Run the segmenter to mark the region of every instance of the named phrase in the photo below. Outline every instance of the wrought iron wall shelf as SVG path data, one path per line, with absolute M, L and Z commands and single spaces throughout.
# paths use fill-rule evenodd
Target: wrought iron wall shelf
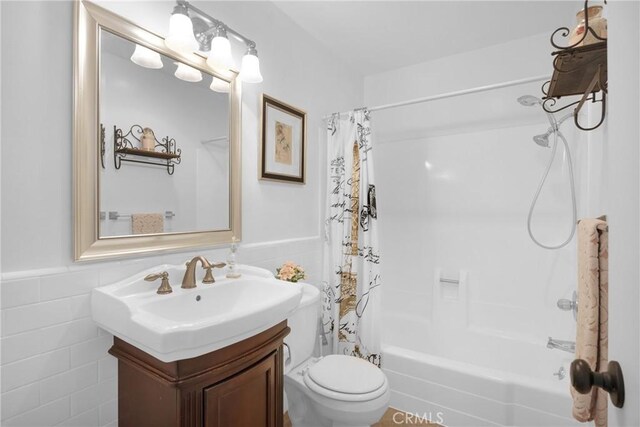
M 105 127 L 101 122 L 100 127 L 100 159 L 102 168 L 105 169 L 105 162 L 104 158 L 106 150 L 105 135 Z
M 133 125 L 125 135 L 121 129 L 114 125 L 114 165 L 116 169 L 120 169 L 122 162 L 127 162 L 145 164 L 165 167 L 169 175 L 173 175 L 175 166 L 181 162 L 181 149 L 177 149 L 175 140 L 167 136 L 162 141 L 158 141 L 154 136 L 155 143 L 153 151 L 149 151 L 141 149 L 135 146 L 140 145 L 141 138 L 144 132 L 144 128 L 139 125 Z M 150 160 L 144 160 L 145 157 Z
M 589 24 L 588 0 L 584 1 L 584 30 L 581 38 L 569 46 L 563 47 L 554 40 L 557 34 L 567 38 L 571 31 L 565 27 L 559 28 L 551 35 L 551 45 L 559 50 L 552 53 L 554 57 L 553 64 L 554 71 L 551 80 L 546 82 L 542 87 L 544 95 L 543 109 L 549 113 L 555 113 L 575 105 L 573 116 L 574 122 L 579 129 L 587 131 L 595 129 L 603 123 L 606 115 L 607 75 L 607 39 L 599 36 Z M 587 101 L 601 104 L 601 116 L 599 121 L 595 126 L 585 127 L 579 123 L 579 112 Z M 560 107 L 556 107 L 557 101 L 563 97 L 581 95 L 580 99 Z M 592 36 L 597 42 L 583 46 L 580 46 L 588 36 Z

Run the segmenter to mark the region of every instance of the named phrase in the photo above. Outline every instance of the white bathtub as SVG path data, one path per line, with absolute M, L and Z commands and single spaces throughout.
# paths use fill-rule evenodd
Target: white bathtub
M 438 414 L 445 426 L 573 426 L 584 425 L 572 419 L 568 367 L 573 357 L 569 353 L 548 349 L 542 344 L 529 343 L 472 330 L 437 328 L 425 321 L 421 328 L 426 339 L 417 342 L 406 337 L 402 333 L 384 334 L 385 342 L 383 346 L 383 368 L 389 379 L 392 391 L 391 406 L 422 417 L 431 415 L 431 420 L 439 421 Z M 395 316 L 391 319 L 385 316 L 386 329 L 395 331 L 420 329 L 417 321 Z M 562 365 L 567 375 L 562 381 L 553 375 Z M 441 336 L 434 336 L 434 330 L 442 330 Z M 405 328 L 393 323 L 403 321 Z

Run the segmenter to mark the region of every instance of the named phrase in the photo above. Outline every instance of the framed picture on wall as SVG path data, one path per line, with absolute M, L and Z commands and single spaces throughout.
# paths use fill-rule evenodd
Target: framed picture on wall
M 306 112 L 264 94 L 262 94 L 262 103 L 261 150 L 259 159 L 260 169 L 260 179 L 280 181 L 305 184 Z

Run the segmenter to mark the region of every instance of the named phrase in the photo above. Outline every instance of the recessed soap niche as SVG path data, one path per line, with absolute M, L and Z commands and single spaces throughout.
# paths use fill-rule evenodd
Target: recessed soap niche
M 467 274 L 465 270 L 460 270 L 456 271 L 451 269 L 436 269 L 435 274 L 434 283 L 437 288 L 433 295 L 437 295 L 441 299 L 452 301 L 459 301 L 466 298 L 466 284 Z

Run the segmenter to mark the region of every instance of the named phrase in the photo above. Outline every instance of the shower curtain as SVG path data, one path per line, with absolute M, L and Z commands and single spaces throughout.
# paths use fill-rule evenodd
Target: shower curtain
M 357 110 L 348 114 L 348 118 L 340 119 L 340 114 L 334 114 L 328 122 L 327 133 L 328 167 L 328 191 L 325 230 L 323 281 L 324 292 L 322 322 L 325 336 L 330 339 L 333 353 L 360 357 L 380 366 L 381 361 L 379 328 L 380 304 L 380 261 L 377 230 L 377 213 L 373 166 L 370 124 L 370 113 L 366 110 Z

